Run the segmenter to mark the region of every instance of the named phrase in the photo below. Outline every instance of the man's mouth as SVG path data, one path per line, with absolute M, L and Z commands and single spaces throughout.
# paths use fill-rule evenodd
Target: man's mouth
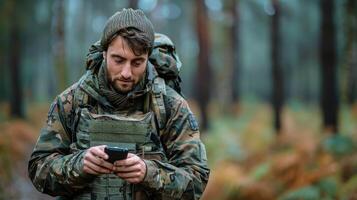
M 120 80 L 119 78 L 119 82 L 128 83 L 132 83 L 134 81 L 130 80 Z

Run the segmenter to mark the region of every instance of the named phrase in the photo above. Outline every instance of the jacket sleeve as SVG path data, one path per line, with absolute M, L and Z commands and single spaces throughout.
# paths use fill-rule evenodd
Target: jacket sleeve
M 167 122 L 165 131 L 163 133 L 160 137 L 164 147 L 168 162 L 164 162 L 156 160 L 145 160 L 147 167 L 147 174 L 142 184 L 152 189 L 164 199 L 200 199 L 208 181 L 210 171 L 207 166 L 207 160 L 205 148 L 201 141 L 197 123 L 193 115 L 188 106 L 187 102 L 183 98 L 167 99 L 170 110 L 170 116 Z
M 68 124 L 64 123 L 63 119 L 68 120 L 71 116 L 72 103 L 73 97 L 70 92 L 65 91 L 52 104 L 49 111 L 46 124 L 41 130 L 40 135 L 29 160 L 28 169 L 29 176 L 35 187 L 41 192 L 54 196 L 69 196 L 78 190 L 86 186 L 86 182 L 91 178 L 91 175 L 85 174 L 82 170 L 84 151 L 79 150 L 71 153 L 70 146 L 72 140 L 71 136 L 65 129 L 69 130 Z M 60 111 L 63 117 L 62 122 L 60 119 Z M 57 104 L 63 104 L 60 106 Z

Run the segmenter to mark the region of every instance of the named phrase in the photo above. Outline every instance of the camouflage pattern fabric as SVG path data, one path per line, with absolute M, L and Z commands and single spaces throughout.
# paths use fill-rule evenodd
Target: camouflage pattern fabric
M 108 104 L 103 97 L 99 95 L 98 91 L 96 74 L 89 70 L 80 80 L 62 93 L 58 97 L 52 104 L 49 111 L 46 125 L 42 129 L 36 145 L 30 158 L 28 169 L 30 178 L 37 189 L 42 192 L 55 196 L 59 196 L 60 199 L 72 199 L 73 196 L 79 194 L 94 180 L 95 176 L 83 172 L 83 157 L 86 149 L 76 149 L 75 142 L 76 135 L 75 128 L 75 119 L 76 107 L 89 98 L 94 100 L 94 104 L 80 106 L 86 106 L 94 113 L 104 105 Z M 159 159 L 145 160 L 147 167 L 147 173 L 145 179 L 137 186 L 153 193 L 152 199 L 199 199 L 203 193 L 209 177 L 205 148 L 201 141 L 197 123 L 187 103 L 176 91 L 169 87 L 166 87 L 166 91 L 163 96 L 167 119 L 164 129 L 160 131 L 160 141 L 163 147 L 167 161 L 160 161 Z M 136 109 L 143 111 L 144 102 L 135 102 Z M 146 98 L 141 98 L 137 101 L 142 101 Z
M 175 46 L 171 40 L 165 34 L 156 33 L 155 36 L 154 47 L 152 52 L 149 58 L 149 62 L 153 64 L 159 76 L 164 79 L 166 84 L 172 88 L 182 96 L 181 87 L 180 88 L 181 80 L 179 74 L 182 64 L 176 52 Z
M 154 65 L 159 75 L 163 77 L 164 78 L 171 79 L 175 79 L 179 74 L 182 65 L 180 60 L 176 52 L 176 51 L 175 47 L 173 43 L 166 35 L 158 33 L 156 33 L 155 36 L 154 48 L 149 58 L 150 62 Z

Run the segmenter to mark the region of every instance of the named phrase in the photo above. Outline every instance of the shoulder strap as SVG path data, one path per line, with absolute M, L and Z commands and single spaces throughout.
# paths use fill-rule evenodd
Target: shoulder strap
M 151 107 L 151 108 L 154 112 L 158 122 L 159 128 L 161 130 L 165 127 L 167 120 L 166 112 L 165 108 L 164 99 L 164 95 L 166 95 L 166 86 L 165 81 L 163 78 L 159 77 L 154 67 L 151 63 L 148 63 L 148 80 L 151 87 L 150 93 Z
M 154 82 L 152 86 L 151 98 L 152 100 L 152 107 L 155 113 L 158 120 L 160 130 L 161 128 L 162 130 L 165 126 L 167 119 L 164 101 L 164 97 L 163 97 L 166 93 L 166 87 L 164 79 L 157 77 L 158 78 L 154 79 Z

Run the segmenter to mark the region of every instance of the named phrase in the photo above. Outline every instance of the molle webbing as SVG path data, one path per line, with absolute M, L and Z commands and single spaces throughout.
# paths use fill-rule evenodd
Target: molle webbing
M 83 109 L 81 113 L 81 119 L 78 125 L 78 131 L 77 136 L 80 142 L 80 138 L 84 139 L 90 142 L 89 146 L 104 145 L 102 144 L 119 146 L 126 147 L 133 151 L 132 145 L 139 145 L 143 144 L 148 141 L 149 134 L 152 130 L 152 120 L 153 114 L 150 112 L 145 114 L 135 115 L 128 117 L 122 117 L 117 115 L 95 114 L 89 113 L 87 109 Z
M 112 114 L 98 114 L 90 113 L 87 108 L 83 108 L 80 113 L 80 117 L 77 128 L 77 144 L 79 148 L 86 149 L 92 146 L 103 145 L 108 145 L 128 148 L 130 152 L 137 153 L 143 153 L 148 150 L 149 152 L 154 148 L 147 148 L 155 145 L 151 140 L 151 135 L 154 131 L 153 120 L 154 113 L 150 112 L 144 114 L 140 113 L 133 113 L 128 116 Z M 98 200 L 102 199 L 133 200 L 134 196 L 134 186 L 126 182 L 113 174 L 106 174 L 96 177 L 94 180 L 84 192 L 75 198 L 77 200 Z
M 102 200 L 106 199 L 119 200 L 131 200 L 132 198 L 133 190 L 133 186 L 127 183 L 120 179 L 115 175 L 113 174 L 109 174 L 107 175 L 102 175 L 95 179 L 93 183 L 91 184 L 91 188 L 86 192 L 78 196 L 76 199 L 83 200 Z

